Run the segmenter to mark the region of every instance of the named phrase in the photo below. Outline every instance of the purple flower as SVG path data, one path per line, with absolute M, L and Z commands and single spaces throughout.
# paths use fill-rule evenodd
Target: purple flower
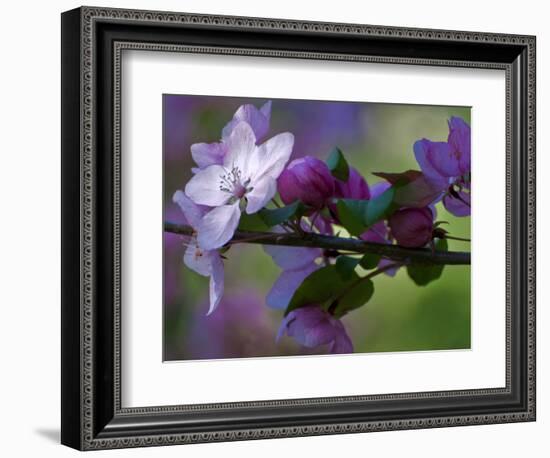
M 277 183 L 278 190 L 282 200 L 287 205 L 299 200 L 305 204 L 314 208 L 319 209 L 324 207 L 327 201 L 334 194 L 334 179 L 326 164 L 322 161 L 312 156 L 306 156 L 299 159 L 293 160 L 281 174 Z
M 339 223 L 338 216 L 338 212 L 336 202 L 337 199 L 344 198 L 349 199 L 368 200 L 371 198 L 371 194 L 368 183 L 366 181 L 355 168 L 349 167 L 349 174 L 347 182 L 342 181 L 338 179 L 334 179 L 335 186 L 333 197 L 335 198 L 330 200 L 328 205 L 335 222 Z
M 256 142 L 260 142 L 267 134 L 269 128 L 271 113 L 271 101 L 268 101 L 259 109 L 250 104 L 246 104 L 239 107 L 235 113 L 231 121 L 223 128 L 221 141 L 212 143 L 198 143 L 191 145 L 191 153 L 194 160 L 197 164 L 199 168 L 193 169 L 195 173 L 202 169 L 214 164 L 223 165 L 225 156 L 228 151 L 227 140 L 240 122 L 246 122 L 251 128 L 255 136 Z
M 459 182 L 459 189 L 454 189 L 443 197 L 443 203 L 446 209 L 451 213 L 456 216 L 466 216 L 470 215 L 471 202 L 470 199 L 470 192 L 463 191 L 465 189 L 469 189 L 470 184 L 468 183 Z
M 286 309 L 290 302 L 295 292 L 301 284 L 303 280 L 320 267 L 315 261 L 322 256 L 322 250 L 317 248 L 291 247 L 264 245 L 264 251 L 270 255 L 275 263 L 282 269 L 281 274 L 274 283 L 266 298 L 266 302 L 268 306 L 276 309 Z
M 461 118 L 452 116 L 448 123 L 449 129 L 448 142 L 451 146 L 452 150 L 456 153 L 458 157 L 459 167 L 463 175 L 469 173 L 471 168 L 471 131 L 470 126 Z
M 443 203 L 447 210 L 456 216 L 466 216 L 470 214 L 470 195 L 471 137 L 470 127 L 463 119 L 452 116 L 448 123 L 449 131 L 447 142 L 434 142 L 425 138 L 414 143 L 414 151 L 416 159 L 421 168 L 424 175 L 431 185 L 443 193 Z
M 317 347 L 323 345 L 328 345 L 328 352 L 335 354 L 353 353 L 353 344 L 344 327 L 340 320 L 337 319 L 317 305 L 309 305 L 292 311 L 284 318 L 279 329 L 277 337 L 278 342 L 284 334 L 294 338 L 297 342 L 306 347 L 311 348 Z
M 426 208 L 405 208 L 397 211 L 390 216 L 389 221 L 389 225 L 392 235 L 396 240 L 398 244 L 404 247 L 421 247 L 425 245 L 432 239 L 433 227 L 433 214 L 431 210 Z
M 309 216 L 310 220 L 312 223 L 312 227 L 316 229 L 319 233 L 327 235 L 334 235 L 334 230 L 332 224 L 333 222 L 331 216 L 325 215 L 321 211 L 316 212 Z M 307 231 L 307 226 L 303 229 Z
M 227 151 L 223 161 L 223 165 L 213 164 L 197 172 L 186 185 L 185 193 L 195 204 L 215 207 L 201 219 L 197 239 L 200 247 L 206 250 L 210 250 L 221 247 L 231 239 L 239 223 L 241 212 L 241 201 L 246 201 L 246 212 L 251 215 L 263 208 L 276 194 L 277 180 L 289 158 L 293 147 L 294 137 L 290 132 L 278 134 L 259 146 L 256 146 L 256 137 L 251 127 L 244 121 L 234 127 L 226 141 Z
M 232 119 L 222 130 L 222 139 L 228 138 L 231 134 L 233 130 L 239 123 L 243 121 L 250 125 L 255 135 L 257 141 L 260 142 L 265 138 L 269 130 L 272 102 L 268 100 L 259 110 L 253 104 L 246 104 L 239 107 L 235 113 Z
M 389 233 L 385 222 L 382 220 L 374 224 L 366 231 L 360 235 L 361 239 L 368 242 L 383 244 L 388 244 L 392 242 L 389 239 Z
M 209 309 L 207 315 L 210 315 L 218 306 L 223 295 L 224 287 L 224 269 L 220 254 L 217 250 L 205 250 L 199 247 L 197 243 L 197 238 L 194 234 L 186 242 L 187 247 L 183 258 L 185 265 L 200 275 L 210 277 L 210 291 L 209 295 L 210 301 Z M 207 209 L 193 203 L 182 191 L 178 190 L 173 197 L 173 201 L 178 204 L 182 211 L 188 224 L 195 229 L 200 226 Z
M 266 298 L 266 302 L 268 306 L 276 309 L 286 309 L 290 302 L 295 292 L 302 283 L 305 278 L 321 267 L 320 261 L 323 257 L 323 250 L 319 248 L 291 247 L 272 245 L 264 245 L 264 251 L 271 256 L 276 265 L 282 269 L 281 274 L 274 283 Z M 317 213 L 310 216 L 314 227 L 322 234 L 329 235 L 333 234 L 332 224 L 322 215 Z M 311 225 L 302 220 L 302 229 L 306 232 L 311 229 Z M 281 227 L 274 230 L 282 232 Z
M 371 198 L 371 193 L 368 184 L 361 174 L 354 168 L 350 166 L 349 170 L 349 174 L 347 182 L 336 179 L 335 182 L 334 197 L 339 198 L 357 199 L 362 200 L 367 200 Z
M 433 142 L 427 139 L 423 139 L 415 142 L 414 147 L 415 156 L 424 174 L 432 183 L 437 184 L 440 189 L 446 189 L 455 177 L 460 175 L 459 163 L 457 159 L 454 155 L 449 143 L 445 142 Z

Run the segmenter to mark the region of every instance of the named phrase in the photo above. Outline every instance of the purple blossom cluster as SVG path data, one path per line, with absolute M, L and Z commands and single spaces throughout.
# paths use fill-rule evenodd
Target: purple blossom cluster
M 411 248 L 435 248 L 434 240 L 449 237 L 436 220 L 435 206 L 439 201 L 453 215 L 460 217 L 470 215 L 471 172 L 470 167 L 470 127 L 462 118 L 452 117 L 449 121 L 449 134 L 446 142 L 421 139 L 414 143 L 413 152 L 421 170 L 398 173 L 376 173 L 385 180 L 371 186 L 358 170 L 348 165 L 339 149 L 328 163 L 308 155 L 290 161 L 295 137 L 287 131 L 268 138 L 272 103 L 268 102 L 259 108 L 249 104 L 240 106 L 230 121 L 222 128 L 219 141 L 211 143 L 198 143 L 191 146 L 191 154 L 196 164 L 192 177 L 182 190 L 176 191 L 172 199 L 181 209 L 193 233 L 185 238 L 184 264 L 199 274 L 210 278 L 209 316 L 218 308 L 224 289 L 223 257 L 227 255 L 243 214 L 264 216 L 266 212 L 290 209 L 286 217 L 267 228 L 266 232 L 291 232 L 302 236 L 312 233 L 330 236 L 344 232 L 367 242 Z M 353 345 L 340 318 L 350 311 L 366 303 L 372 292 L 369 288 L 370 278 L 379 273 L 392 276 L 404 265 L 382 257 L 358 259 L 346 253 L 317 248 L 264 245 L 264 250 L 282 271 L 265 298 L 269 307 L 285 311 L 276 340 L 286 335 L 307 348 L 325 347 L 329 353 L 352 353 Z M 312 293 L 309 279 L 335 272 L 343 273 L 332 290 L 325 286 Z M 360 267 L 370 273 L 360 277 L 355 269 Z
M 470 168 L 471 158 L 471 138 L 470 127 L 462 118 L 452 116 L 448 123 L 449 131 L 447 142 L 435 142 L 424 138 L 414 143 L 414 153 L 417 161 L 427 181 L 438 191 L 445 207 L 450 213 L 458 217 L 470 215 L 471 172 Z

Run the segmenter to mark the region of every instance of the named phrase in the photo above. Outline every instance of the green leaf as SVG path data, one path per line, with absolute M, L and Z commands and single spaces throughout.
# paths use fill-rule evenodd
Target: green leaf
M 307 305 L 316 304 L 323 306 L 327 309 L 334 307 L 334 309 L 330 311 L 338 317 L 342 316 L 349 311 L 357 308 L 367 303 L 374 291 L 374 287 L 371 279 L 362 279 L 356 274 L 354 270 L 347 270 L 347 274 L 344 278 L 339 271 L 343 266 L 343 262 L 348 268 L 352 262 L 345 261 L 341 261 L 338 268 L 336 264 L 323 267 L 306 277 L 294 294 L 285 312 L 285 316 L 291 311 Z
M 275 226 L 292 218 L 303 214 L 305 207 L 300 201 L 295 201 L 295 202 L 284 207 L 273 209 L 262 209 L 259 213 L 265 224 L 266 224 L 270 227 Z
M 380 262 L 381 256 L 379 255 L 374 254 L 370 253 L 366 253 L 360 260 L 359 263 L 362 268 L 366 270 L 369 270 L 374 268 L 377 267 L 379 262 Z
M 414 263 L 407 266 L 407 272 L 409 276 L 413 281 L 413 282 L 419 286 L 425 286 L 441 277 L 445 265 L 434 265 L 418 263 L 414 265 Z M 436 251 L 447 251 L 448 247 L 447 240 L 443 239 L 438 239 L 435 244 Z
M 267 226 L 263 219 L 260 217 L 259 213 L 252 214 L 248 214 L 243 212 L 240 219 L 239 223 L 238 230 L 245 231 L 250 231 L 263 232 L 269 230 L 269 226 Z
M 375 198 L 369 200 L 347 199 L 338 199 L 337 204 L 338 217 L 341 223 L 352 235 L 357 236 L 363 233 L 366 229 L 387 216 L 396 209 L 393 201 L 395 190 L 391 187 Z
M 421 176 L 410 182 L 396 188 L 394 200 L 395 204 L 401 207 L 406 207 L 421 208 L 426 206 L 433 202 L 440 194 L 440 190 L 422 175 Z
M 356 268 L 360 261 L 360 259 L 347 256 L 338 256 L 335 266 L 340 276 L 344 280 L 349 280 L 352 276 Z
M 408 207 L 419 208 L 427 206 L 439 196 L 440 190 L 436 187 L 424 176 L 422 172 L 414 170 L 409 170 L 401 173 L 386 173 L 378 172 L 372 173 L 376 176 L 383 178 L 390 183 L 395 190 L 395 194 L 393 199 L 396 206 L 403 207 Z
M 394 187 L 390 187 L 380 195 L 368 201 L 368 205 L 364 214 L 364 223 L 369 227 L 385 217 L 394 209 L 393 202 L 395 191 Z
M 363 233 L 366 229 L 364 221 L 364 217 L 367 207 L 369 201 L 365 200 L 349 199 L 338 199 L 337 204 L 338 218 L 343 226 L 347 229 L 350 234 L 357 236 Z
M 374 287 L 373 282 L 369 279 L 366 280 L 362 279 L 357 283 L 339 300 L 337 305 L 334 310 L 334 314 L 338 319 L 350 311 L 358 308 L 366 304 L 372 296 L 374 292 Z
M 285 317 L 290 311 L 306 305 L 315 304 L 321 305 L 333 297 L 336 297 L 343 289 L 346 283 L 341 277 L 337 270 L 335 265 L 330 265 L 321 268 L 315 271 L 305 278 L 303 282 L 295 292 L 285 312 Z
M 422 172 L 415 170 L 409 170 L 399 173 L 393 173 L 373 172 L 373 175 L 383 178 L 391 184 L 395 186 L 402 186 L 407 184 L 413 181 L 422 176 Z
M 349 177 L 349 166 L 341 150 L 336 146 L 331 152 L 327 160 L 327 165 L 331 171 L 332 175 L 338 179 L 342 181 L 347 182 Z

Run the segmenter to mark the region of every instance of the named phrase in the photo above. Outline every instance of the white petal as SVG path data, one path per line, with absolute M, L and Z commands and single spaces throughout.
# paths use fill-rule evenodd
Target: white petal
M 232 195 L 224 191 L 220 190 L 221 181 L 221 177 L 227 173 L 223 166 L 217 165 L 212 165 L 195 174 L 190 180 L 185 187 L 185 193 L 195 204 L 205 205 L 214 207 L 225 204 Z
M 197 205 L 186 196 L 181 190 L 177 190 L 174 194 L 172 199 L 174 203 L 178 204 L 183 213 L 186 220 L 189 225 L 194 228 L 197 228 L 205 212 L 203 208 L 202 208 Z
M 226 149 L 226 145 L 222 143 L 197 143 L 190 146 L 192 156 L 200 170 L 214 164 L 222 165 Z
M 211 266 L 210 289 L 209 293 L 210 303 L 208 314 L 209 316 L 218 306 L 223 295 L 224 287 L 224 267 L 220 256 L 217 251 L 211 251 Z
M 256 139 L 253 131 L 247 122 L 240 122 L 233 130 L 231 134 L 226 141 L 227 152 L 224 159 L 224 166 L 230 170 L 236 167 L 241 171 L 243 178 L 249 177 L 248 168 L 250 157 L 254 152 L 256 148 Z
M 192 238 L 189 243 L 186 249 L 184 256 L 184 262 L 187 267 L 199 274 L 203 276 L 209 276 L 211 272 L 211 261 L 209 253 L 199 248 L 195 238 Z
M 290 157 L 294 143 L 294 135 L 290 133 L 286 132 L 277 135 L 260 145 L 255 153 L 258 157 L 250 162 L 260 164 L 259 168 L 252 171 L 251 176 L 257 179 L 265 176 L 269 176 L 274 179 L 277 179 L 283 170 Z
M 246 211 L 249 215 L 255 213 L 262 209 L 274 196 L 277 190 L 277 185 L 276 180 L 268 176 L 251 183 L 252 191 L 246 193 L 247 204 Z
M 220 206 L 212 210 L 204 216 L 198 229 L 198 234 L 197 239 L 200 247 L 206 250 L 211 250 L 222 247 L 225 244 L 232 238 L 239 222 L 240 216 L 239 200 L 233 204 Z

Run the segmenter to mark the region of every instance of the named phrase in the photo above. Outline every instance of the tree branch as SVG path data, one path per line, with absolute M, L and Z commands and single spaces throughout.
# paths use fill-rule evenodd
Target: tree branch
M 469 252 L 457 252 L 435 251 L 423 248 L 406 248 L 394 245 L 374 243 L 352 238 L 345 238 L 312 233 L 307 233 L 300 235 L 293 233 L 283 233 L 236 231 L 233 238 L 229 244 L 244 243 L 285 246 L 306 247 L 348 251 L 359 253 L 369 253 L 376 254 L 395 261 L 445 265 L 470 265 L 471 257 Z M 180 225 L 166 221 L 163 228 L 167 232 L 189 236 L 193 234 L 193 230 L 190 226 Z

